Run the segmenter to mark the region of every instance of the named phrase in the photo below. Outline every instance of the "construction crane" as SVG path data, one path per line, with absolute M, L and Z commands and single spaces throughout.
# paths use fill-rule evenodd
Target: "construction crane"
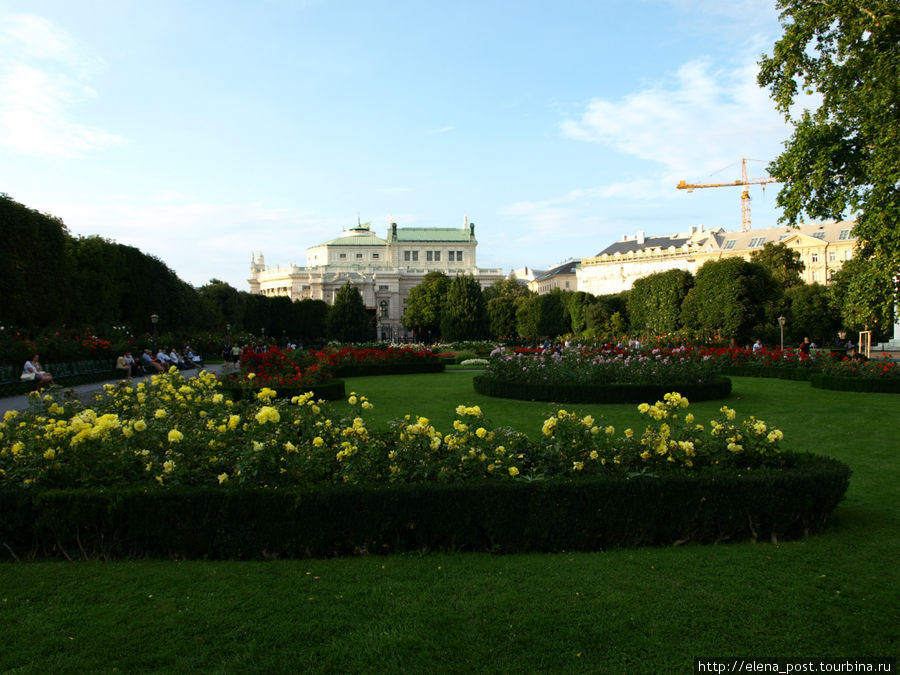
M 751 219 L 749 186 L 755 184 L 762 184 L 765 190 L 764 184 L 778 182 L 777 179 L 769 177 L 756 178 L 752 179 L 748 178 L 747 165 L 747 161 L 761 161 L 742 158 L 741 167 L 741 179 L 730 182 L 720 183 L 696 184 L 690 184 L 683 180 L 678 183 L 676 188 L 686 190 L 690 192 L 697 188 L 732 187 L 737 185 L 743 188 L 741 196 L 742 230 L 747 231 L 751 229 Z

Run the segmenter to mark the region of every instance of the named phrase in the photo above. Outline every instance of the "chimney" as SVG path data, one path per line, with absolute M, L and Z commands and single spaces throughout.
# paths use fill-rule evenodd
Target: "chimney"
M 644 244 L 645 240 L 645 232 L 643 231 L 639 231 L 636 235 L 636 239 L 638 244 L 642 246 Z

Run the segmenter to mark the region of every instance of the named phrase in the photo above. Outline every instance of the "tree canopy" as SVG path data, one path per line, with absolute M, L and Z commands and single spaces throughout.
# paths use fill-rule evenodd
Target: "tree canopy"
M 445 298 L 445 303 L 441 316 L 441 333 L 442 339 L 448 341 L 471 340 L 486 339 L 488 331 L 488 322 L 485 304 L 480 284 L 472 275 L 458 275 L 450 281 Z
M 371 320 L 363 302 L 359 289 L 348 282 L 338 290 L 333 304 L 328 314 L 326 323 L 328 337 L 343 342 L 364 342 L 373 338 L 373 329 Z
M 408 330 L 413 330 L 418 338 L 429 340 L 437 337 L 440 332 L 441 314 L 450 280 L 446 274 L 437 271 L 426 274 L 421 282 L 411 289 L 407 299 L 406 309 L 402 318 L 403 324 Z
M 822 3 L 805 0 L 778 0 L 783 36 L 775 43 L 772 54 L 762 56 L 758 82 L 769 89 L 777 108 L 794 126 L 793 136 L 785 142 L 785 151 L 768 167 L 771 174 L 785 182 L 776 200 L 784 210 L 783 220 L 794 225 L 804 213 L 813 218 L 843 219 L 848 214 L 857 218 L 854 234 L 859 238 L 861 256 L 874 260 L 890 274 L 894 300 L 900 300 L 900 112 L 900 13 L 896 0 L 831 0 Z M 801 92 L 820 96 L 819 107 L 796 114 L 792 110 Z

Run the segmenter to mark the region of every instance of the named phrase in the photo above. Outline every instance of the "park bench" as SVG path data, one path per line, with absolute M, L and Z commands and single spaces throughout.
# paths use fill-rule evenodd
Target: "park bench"
M 122 372 L 115 369 L 115 361 L 108 359 L 97 359 L 69 362 L 49 363 L 44 365 L 45 370 L 52 374 L 55 384 L 63 386 L 72 386 L 101 381 L 121 378 Z M 35 389 L 37 383 L 33 381 L 22 381 L 20 378 L 22 367 L 7 365 L 0 367 L 0 397 L 13 396 L 27 393 Z

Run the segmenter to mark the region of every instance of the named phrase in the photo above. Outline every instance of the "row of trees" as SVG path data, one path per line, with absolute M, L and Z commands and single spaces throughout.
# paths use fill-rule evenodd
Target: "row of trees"
M 806 336 L 830 342 L 840 330 L 887 329 L 893 324 L 890 302 L 873 306 L 858 293 L 869 282 L 889 288 L 891 277 L 865 259 L 851 259 L 828 287 L 803 284 L 801 276 L 804 267 L 799 254 L 782 244 L 768 243 L 747 261 L 740 257 L 708 262 L 695 275 L 677 268 L 638 279 L 630 291 L 606 296 L 559 290 L 539 296 L 514 280 L 501 280 L 484 291 L 473 277 L 460 276 L 452 279 L 440 272 L 429 273 L 409 295 L 403 324 L 424 340 L 498 339 L 535 341 L 570 334 L 584 338 L 619 337 L 626 333 L 662 335 L 686 330 L 694 334 L 713 334 L 743 343 L 759 338 L 772 344 L 780 339 L 779 316 L 786 317 L 786 338 L 793 343 Z

